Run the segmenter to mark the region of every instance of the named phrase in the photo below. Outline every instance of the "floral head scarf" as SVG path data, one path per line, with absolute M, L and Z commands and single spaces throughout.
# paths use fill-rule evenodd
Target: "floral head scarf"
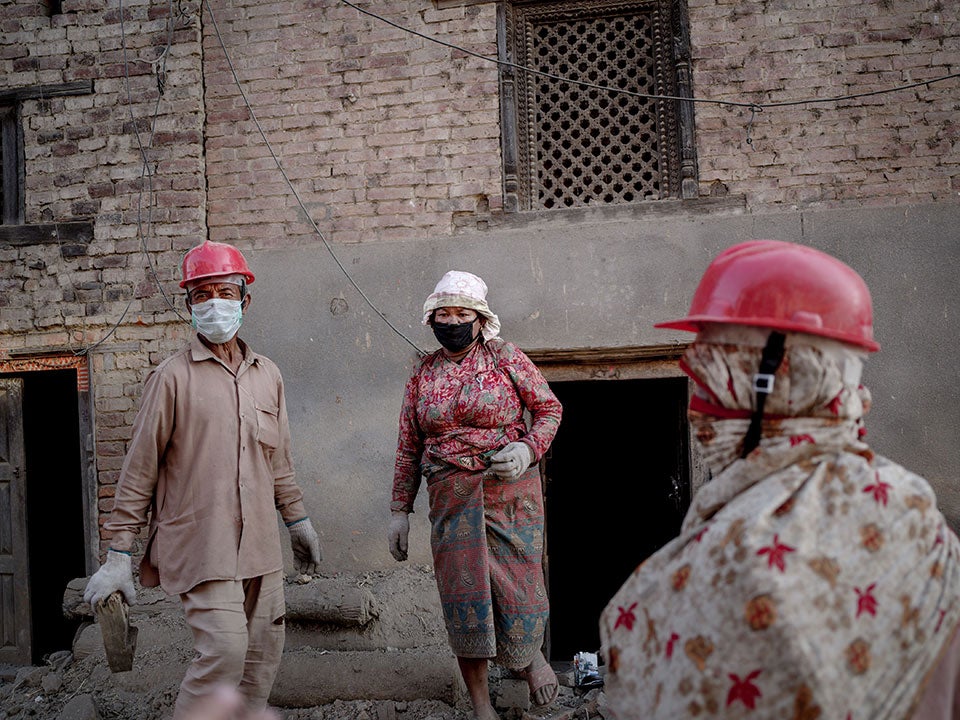
M 764 408 L 763 442 L 774 442 L 785 420 L 790 419 L 793 427 L 855 444 L 864 435 L 863 418 L 870 406 L 870 393 L 861 383 L 865 353 L 843 343 L 806 334 L 790 333 L 786 337 L 784 358 L 775 374 L 773 387 Z M 753 382 L 769 332 L 760 328 L 715 324 L 704 329 L 681 358 L 680 367 L 692 378 L 696 387 L 688 415 L 711 472 L 720 472 L 739 456 L 756 400 Z
M 718 716 L 726 718 L 875 720 L 908 718 L 935 663 L 960 622 L 960 542 L 947 526 L 928 482 L 872 452 L 861 440 L 862 420 L 870 399 L 860 384 L 861 355 L 852 347 L 799 334 L 787 334 L 784 356 L 766 405 L 760 444 L 743 459 L 740 452 L 755 401 L 752 383 L 767 334 L 765 330 L 720 326 L 704 328 L 681 362 L 698 387 L 690 409 L 691 424 L 714 476 L 695 496 L 678 536 L 636 569 L 607 606 L 599 625 L 608 668 L 606 694 L 616 719 Z
M 500 331 L 500 320 L 490 309 L 486 301 L 487 285 L 481 278 L 468 272 L 453 270 L 444 274 L 433 291 L 427 298 L 423 306 L 422 324 L 427 325 L 434 310 L 444 307 L 462 307 L 474 310 L 486 320 L 481 331 L 485 341 L 497 337 Z

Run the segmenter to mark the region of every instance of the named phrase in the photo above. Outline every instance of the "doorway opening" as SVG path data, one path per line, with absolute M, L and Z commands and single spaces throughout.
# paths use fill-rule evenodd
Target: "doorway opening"
M 85 539 L 84 460 L 81 448 L 81 416 L 78 368 L 36 370 L 31 367 L 29 371 L 0 373 L 0 378 L 15 380 L 21 389 L 20 418 L 24 466 L 20 469 L 23 527 L 24 536 L 17 541 L 27 546 L 26 577 L 15 577 L 16 593 L 29 599 L 29 612 L 20 616 L 21 622 L 29 625 L 29 633 L 18 630 L 20 638 L 28 638 L 20 647 L 21 661 L 39 665 L 45 656 L 57 650 L 69 650 L 79 622 L 63 618 L 62 604 L 65 587 L 72 579 L 86 575 L 87 543 Z M 16 423 L 15 410 L 11 410 L 12 418 L 4 418 L 6 423 Z M 6 362 L 4 371 L 14 363 Z
M 563 420 L 545 463 L 546 543 L 546 570 L 551 609 L 548 641 L 550 661 L 569 662 L 578 651 L 596 652 L 600 645 L 598 625 L 600 613 L 628 576 L 643 560 L 678 534 L 691 496 L 689 437 L 686 414 L 688 385 L 683 377 L 660 377 L 649 379 L 551 381 L 551 386 L 564 407 Z

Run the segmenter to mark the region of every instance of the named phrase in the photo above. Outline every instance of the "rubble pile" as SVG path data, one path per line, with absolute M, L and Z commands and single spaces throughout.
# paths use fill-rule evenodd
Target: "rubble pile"
M 425 566 L 391 573 L 294 579 L 287 587 L 287 638 L 282 663 L 270 701 L 284 720 L 465 720 L 470 717 L 469 702 L 454 659 L 447 645 L 431 569 Z M 137 627 L 137 646 L 131 671 L 112 672 L 107 661 L 100 628 L 82 597 L 85 578 L 72 581 L 64 594 L 64 616 L 83 620 L 70 649 L 51 653 L 40 666 L 0 668 L 0 718 L 40 720 L 165 720 L 169 718 L 181 679 L 193 655 L 192 639 L 178 602 L 157 590 L 144 589 L 130 610 L 130 622 Z M 491 694 L 502 720 L 580 720 L 603 717 L 602 691 L 576 689 L 573 670 L 558 673 L 561 683 L 559 698 L 550 708 L 531 708 L 526 683 L 491 665 Z

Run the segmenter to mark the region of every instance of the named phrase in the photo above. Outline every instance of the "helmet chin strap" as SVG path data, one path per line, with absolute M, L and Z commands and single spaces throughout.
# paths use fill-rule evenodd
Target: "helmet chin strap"
M 759 445 L 761 434 L 765 402 L 767 398 L 773 391 L 775 374 L 782 361 L 784 356 L 785 334 L 773 330 L 768 338 L 762 353 L 759 371 L 754 375 L 753 388 L 756 394 L 755 409 L 751 417 L 750 425 L 744 440 L 741 458 L 745 458 Z

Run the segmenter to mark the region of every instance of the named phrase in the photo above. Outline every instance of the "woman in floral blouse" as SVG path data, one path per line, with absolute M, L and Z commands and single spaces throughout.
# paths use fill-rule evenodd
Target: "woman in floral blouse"
M 862 439 L 870 395 L 860 383 L 865 356 L 879 347 L 873 339 L 871 299 L 864 281 L 847 265 L 812 248 L 775 241 L 751 241 L 725 250 L 711 264 L 698 287 L 688 317 L 662 326 L 698 332 L 680 364 L 697 386 L 689 408 L 690 423 L 714 477 L 696 493 L 679 536 L 638 567 L 606 608 L 600 626 L 608 668 L 605 692 L 612 715 L 617 719 L 702 717 L 759 720 L 956 720 L 960 714 L 960 542 L 937 509 L 935 493 L 924 479 L 873 452 Z
M 421 477 L 426 478 L 430 509 L 431 541 L 436 576 L 449 640 L 470 693 L 477 719 L 497 718 L 488 698 L 487 663 L 490 658 L 526 677 L 535 704 L 546 705 L 557 696 L 557 678 L 540 651 L 549 610 L 541 564 L 543 544 L 543 503 L 538 462 L 557 433 L 562 407 L 535 365 L 516 346 L 499 338 L 500 322 L 486 304 L 486 285 L 477 275 L 452 270 L 445 274 L 424 304 L 423 323 L 431 325 L 442 348 L 424 358 L 406 386 L 402 408 L 391 505 L 390 550 L 398 561 L 407 557 L 408 514 L 412 512 Z M 532 418 L 529 429 L 524 421 L 524 409 Z

